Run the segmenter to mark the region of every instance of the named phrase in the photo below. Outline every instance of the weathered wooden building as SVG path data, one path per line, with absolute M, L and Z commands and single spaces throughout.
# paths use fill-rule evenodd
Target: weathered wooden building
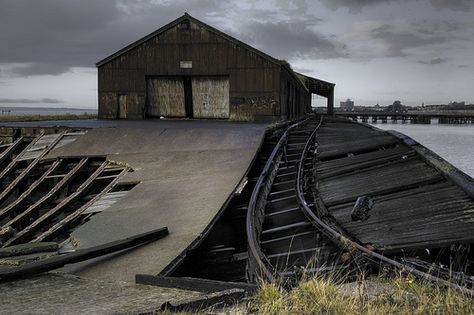
M 276 59 L 186 14 L 179 18 L 97 63 L 98 71 L 99 118 L 110 119 L 139 119 L 158 117 L 218 118 L 241 121 L 252 120 L 276 120 L 300 117 L 311 110 L 311 92 L 328 98 L 328 113 L 332 110 L 334 84 L 295 73 L 287 62 Z

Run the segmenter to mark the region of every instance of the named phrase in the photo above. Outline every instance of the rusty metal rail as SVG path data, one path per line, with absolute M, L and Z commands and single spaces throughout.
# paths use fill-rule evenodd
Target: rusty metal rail
M 309 120 L 305 119 L 288 127 L 279 140 L 268 159 L 258 179 L 249 201 L 246 222 L 246 229 L 248 241 L 248 262 L 249 266 L 248 271 L 248 277 L 252 282 L 258 276 L 265 278 L 266 280 L 273 281 L 275 280 L 276 271 L 260 248 L 260 233 L 262 228 L 263 218 L 262 207 L 269 189 L 268 185 L 265 187 L 268 178 L 275 166 L 287 140 L 290 131 L 300 126 Z

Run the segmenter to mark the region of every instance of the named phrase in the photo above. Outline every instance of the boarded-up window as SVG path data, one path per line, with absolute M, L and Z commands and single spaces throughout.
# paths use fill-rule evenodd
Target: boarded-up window
M 196 77 L 192 79 L 192 88 L 193 110 L 193 118 L 229 118 L 229 80 L 225 77 Z
M 162 116 L 167 117 L 185 117 L 185 102 L 183 80 L 180 78 L 147 78 L 147 97 L 148 101 L 147 108 L 147 116 L 154 117 L 158 117 Z

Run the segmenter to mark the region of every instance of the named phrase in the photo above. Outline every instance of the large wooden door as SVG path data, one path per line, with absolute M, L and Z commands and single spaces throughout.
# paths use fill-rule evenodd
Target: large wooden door
M 118 113 L 117 118 L 122 119 L 126 119 L 127 117 L 127 95 L 121 94 L 119 94 L 118 97 Z
M 147 78 L 147 107 L 146 114 L 150 117 L 158 117 L 162 116 L 167 117 L 186 117 L 185 104 L 185 99 L 183 82 L 182 78 Z
M 193 111 L 193 118 L 229 118 L 229 81 L 227 77 L 196 77 L 192 79 L 192 89 Z

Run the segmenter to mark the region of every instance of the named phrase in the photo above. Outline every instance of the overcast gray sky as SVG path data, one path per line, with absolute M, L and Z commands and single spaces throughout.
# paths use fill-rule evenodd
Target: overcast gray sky
M 187 12 L 197 18 L 275 57 L 288 60 L 297 71 L 336 83 L 336 101 L 351 98 L 359 105 L 389 104 L 398 99 L 405 104 L 421 104 L 446 103 L 454 100 L 474 103 L 474 0 L 317 0 L 299 1 L 270 0 L 260 1 L 244 0 L 234 1 L 192 0 L 0 0 L 0 106 L 37 106 L 97 108 L 97 83 L 95 63 L 130 43 L 144 36 Z

